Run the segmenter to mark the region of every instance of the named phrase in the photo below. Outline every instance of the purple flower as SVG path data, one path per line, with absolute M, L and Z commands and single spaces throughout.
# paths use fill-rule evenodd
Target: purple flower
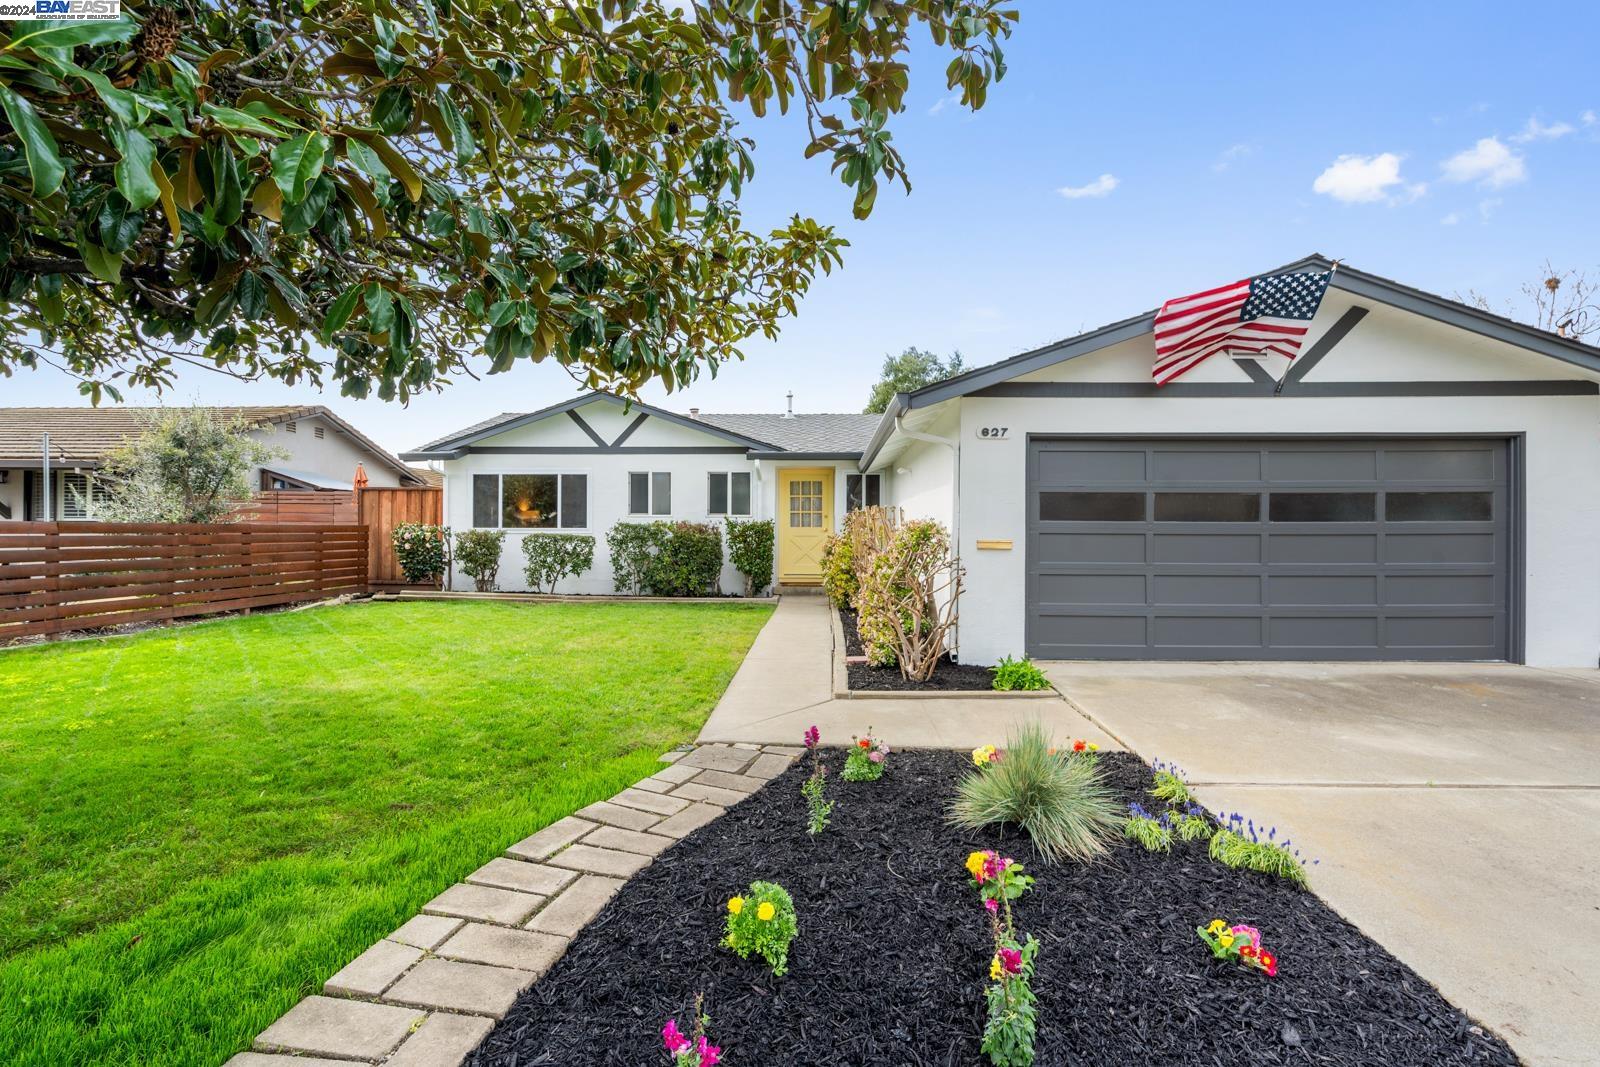
M 820 733 L 817 725 L 813 725 L 805 731 L 804 738 L 804 744 L 806 748 L 813 749 L 819 744 L 820 738 Z
M 1003 947 L 998 950 L 998 954 L 1002 967 L 1007 974 L 1019 974 L 1022 968 L 1021 954 L 1019 950 Z
M 662 1029 L 662 1034 L 665 1051 L 674 1056 L 690 1048 L 692 1042 L 679 1031 L 675 1019 L 670 1019 Z

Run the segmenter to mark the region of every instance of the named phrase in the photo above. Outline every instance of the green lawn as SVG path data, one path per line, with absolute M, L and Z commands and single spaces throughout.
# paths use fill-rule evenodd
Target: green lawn
M 227 620 L 128 637 L 0 651 L 0 1064 L 218 1065 L 300 998 L 447 886 L 532 831 L 651 772 L 660 752 L 694 736 L 771 610 L 755 605 L 365 603 Z

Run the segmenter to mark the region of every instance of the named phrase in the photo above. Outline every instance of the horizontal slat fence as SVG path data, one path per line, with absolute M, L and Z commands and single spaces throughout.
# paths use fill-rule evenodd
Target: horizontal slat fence
M 235 509 L 231 520 L 258 523 L 335 525 L 356 523 L 358 519 L 354 490 L 307 491 L 303 490 L 266 490 L 256 493 L 250 500 L 241 502 Z
M 0 521 L 0 640 L 127 624 L 153 622 L 301 602 L 367 591 L 367 529 L 355 524 L 119 524 L 92 522 L 45 523 Z

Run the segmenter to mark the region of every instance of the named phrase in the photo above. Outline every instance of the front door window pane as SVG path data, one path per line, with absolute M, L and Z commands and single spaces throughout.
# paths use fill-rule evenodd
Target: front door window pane
M 791 528 L 820 528 L 823 524 L 823 513 L 822 482 L 818 480 L 795 480 L 790 483 L 790 493 L 789 506 Z

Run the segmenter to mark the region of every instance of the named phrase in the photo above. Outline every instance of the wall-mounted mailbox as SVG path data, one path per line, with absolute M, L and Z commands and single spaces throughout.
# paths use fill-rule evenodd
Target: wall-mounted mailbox
M 978 550 L 997 550 L 1008 551 L 1013 548 L 1013 541 L 1010 539 L 979 539 L 975 542 Z

